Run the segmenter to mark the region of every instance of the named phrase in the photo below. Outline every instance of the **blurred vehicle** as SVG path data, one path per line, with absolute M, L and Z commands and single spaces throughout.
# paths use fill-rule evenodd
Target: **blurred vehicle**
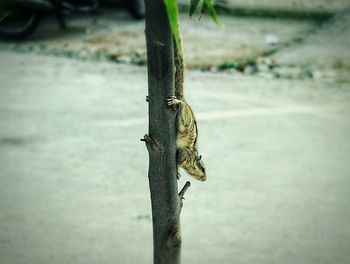
M 122 7 L 126 8 L 130 15 L 135 19 L 140 20 L 138 19 L 143 19 L 145 16 L 145 0 L 101 0 L 101 5 L 104 5 L 114 7 Z
M 0 37 L 8 39 L 22 39 L 33 33 L 38 26 L 43 15 L 50 14 L 55 14 L 62 29 L 66 28 L 64 17 L 64 13 L 69 12 L 82 12 L 84 13 L 96 10 L 101 0 L 16 0 L 12 9 L 0 22 Z M 124 5 L 132 16 L 136 19 L 142 19 L 144 16 L 144 4 L 143 0 L 123 0 Z
M 22 39 L 33 33 L 38 26 L 43 15 L 51 13 L 55 14 L 62 29 L 66 27 L 63 15 L 66 11 L 73 12 L 90 12 L 98 8 L 99 0 L 49 0 L 16 0 L 14 5 L 8 15 L 1 20 L 0 25 L 0 36 L 4 38 L 15 39 Z
M 145 7 L 144 0 L 124 0 L 124 4 L 131 15 L 136 19 L 143 19 L 145 15 Z

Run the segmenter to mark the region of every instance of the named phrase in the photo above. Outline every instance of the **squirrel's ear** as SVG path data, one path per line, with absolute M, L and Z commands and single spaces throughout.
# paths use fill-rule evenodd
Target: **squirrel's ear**
M 199 160 L 201 160 L 202 156 L 203 155 L 199 155 Z

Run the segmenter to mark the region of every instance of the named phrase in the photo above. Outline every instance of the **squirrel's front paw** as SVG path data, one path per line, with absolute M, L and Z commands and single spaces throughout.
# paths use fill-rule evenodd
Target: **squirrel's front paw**
M 170 106 L 176 105 L 175 106 L 179 103 L 179 100 L 175 97 L 177 96 L 171 96 L 165 101 L 167 101 L 167 105 Z

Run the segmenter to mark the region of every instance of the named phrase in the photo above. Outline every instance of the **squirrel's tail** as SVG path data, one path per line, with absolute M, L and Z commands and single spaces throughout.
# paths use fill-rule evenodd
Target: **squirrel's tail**
M 179 46 L 176 45 L 175 37 L 174 39 L 173 44 L 174 42 L 174 54 L 175 74 L 175 94 L 177 98 L 178 99 L 183 100 L 184 98 L 184 74 L 185 68 L 184 64 L 183 51 L 182 47 L 181 38 L 179 38 Z

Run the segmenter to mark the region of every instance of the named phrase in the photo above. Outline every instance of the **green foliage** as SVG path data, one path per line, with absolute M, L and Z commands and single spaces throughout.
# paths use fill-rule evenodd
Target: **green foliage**
M 211 0 L 204 0 L 203 2 L 203 6 L 207 6 L 204 8 L 208 10 L 211 17 L 214 22 L 215 23 L 219 26 L 223 26 L 222 25 L 220 21 L 217 16 L 216 11 L 214 7 L 211 2 Z
M 216 13 L 216 11 L 210 0 L 203 0 L 202 6 L 201 9 L 201 13 L 200 17 L 208 10 L 210 15 L 212 19 L 217 25 L 222 26 L 222 25 Z M 200 1 L 201 0 L 191 0 L 191 3 L 189 15 L 191 18 L 192 16 L 196 10 Z
M 181 50 L 180 47 L 180 41 L 179 28 L 179 24 L 178 19 L 179 21 L 178 9 L 178 5 L 177 0 L 163 0 L 165 4 L 169 21 L 170 26 L 175 39 L 176 45 L 179 50 Z
M 168 17 L 170 26 L 175 39 L 176 45 L 179 51 L 182 52 L 181 49 L 180 45 L 179 24 L 179 16 L 178 5 L 177 0 L 162 0 L 164 1 Z M 212 19 L 217 25 L 222 26 L 222 25 L 216 13 L 216 11 L 210 0 L 203 0 L 202 5 L 201 12 L 201 16 L 207 9 Z M 189 16 L 192 17 L 192 16 L 196 10 L 199 4 L 200 0 L 191 0 L 190 7 Z
M 194 13 L 198 5 L 200 0 L 191 0 L 190 9 L 189 15 L 191 18 Z

